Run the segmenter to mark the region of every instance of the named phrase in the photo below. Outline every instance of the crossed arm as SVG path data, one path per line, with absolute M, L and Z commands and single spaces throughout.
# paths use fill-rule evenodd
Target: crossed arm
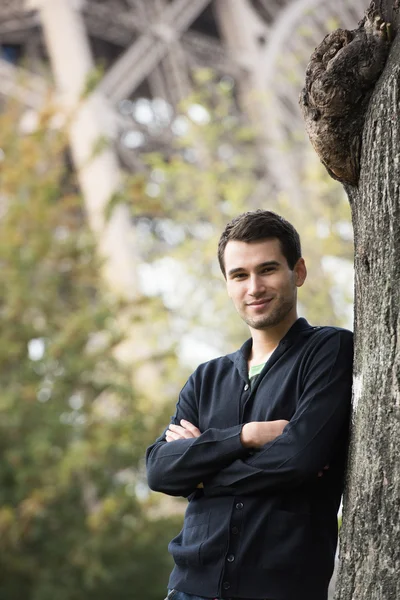
M 244 424 L 240 436 L 240 441 L 245 448 L 260 448 L 277 437 L 282 434 L 284 427 L 290 422 L 286 420 L 273 420 L 275 421 L 252 422 Z M 170 424 L 166 434 L 166 441 L 169 442 L 181 439 L 188 439 L 200 437 L 201 433 L 197 427 L 185 419 L 181 419 L 180 425 Z
M 252 422 L 247 423 L 243 426 L 240 437 L 242 445 L 246 448 L 253 448 L 258 449 L 270 442 L 283 433 L 284 428 L 290 422 L 286 420 L 273 420 L 275 421 Z M 197 427 L 188 421 L 182 419 L 179 426 L 171 423 L 166 433 L 166 442 L 175 441 L 179 439 L 188 439 L 200 437 L 201 433 Z M 324 469 L 317 472 L 318 477 L 322 477 L 325 471 L 329 469 L 329 465 L 325 465 Z M 202 481 L 197 487 L 204 488 Z
M 147 453 L 149 484 L 152 489 L 172 495 L 190 495 L 202 481 L 205 495 L 244 495 L 295 487 L 308 480 L 315 478 L 333 458 L 338 450 L 342 448 L 346 438 L 351 395 L 351 375 L 352 353 L 351 343 L 340 333 L 336 333 L 328 345 L 322 345 L 315 360 L 315 364 L 310 369 L 304 391 L 297 403 L 297 409 L 290 421 L 275 421 L 251 422 L 224 429 L 208 429 L 202 433 L 197 426 L 197 408 L 186 394 L 182 394 L 176 417 L 163 436 L 149 449 Z

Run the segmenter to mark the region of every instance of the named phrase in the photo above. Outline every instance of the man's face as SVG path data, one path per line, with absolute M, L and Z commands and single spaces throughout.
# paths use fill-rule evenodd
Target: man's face
M 228 241 L 224 255 L 228 293 L 242 319 L 253 329 L 267 329 L 296 318 L 297 287 L 302 285 L 306 277 L 306 267 L 302 257 L 296 264 L 293 270 L 290 269 L 282 252 L 278 239 L 270 239 L 257 242 Z

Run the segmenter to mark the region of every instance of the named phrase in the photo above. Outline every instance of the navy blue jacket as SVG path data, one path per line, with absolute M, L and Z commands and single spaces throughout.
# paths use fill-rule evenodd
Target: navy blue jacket
M 337 514 L 342 491 L 351 397 L 352 365 L 352 335 L 350 331 L 332 327 L 312 327 L 301 317 L 284 336 L 251 389 L 249 384 L 247 361 L 253 340 L 248 340 L 238 352 L 201 364 L 182 389 L 172 422 L 176 424 L 183 418 L 197 426 L 202 433 L 198 438 L 165 442 L 165 432 L 147 451 L 148 482 L 151 489 L 175 496 L 186 496 L 189 500 L 182 532 L 168 546 L 176 562 L 168 586 L 190 594 L 214 598 L 267 598 L 273 600 L 325 600 L 334 562 L 337 539 Z M 246 450 L 239 440 L 244 422 L 286 419 L 289 423 L 280 436 L 257 451 Z M 317 474 L 329 463 L 329 468 L 321 478 Z M 202 481 L 204 489 L 197 487 Z

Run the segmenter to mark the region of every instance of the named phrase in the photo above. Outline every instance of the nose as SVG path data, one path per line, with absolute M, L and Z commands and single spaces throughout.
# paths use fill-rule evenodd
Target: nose
M 249 286 L 248 291 L 249 295 L 257 297 L 258 296 L 264 293 L 265 289 L 264 283 L 261 277 L 256 274 L 254 274 L 250 276 L 249 281 Z

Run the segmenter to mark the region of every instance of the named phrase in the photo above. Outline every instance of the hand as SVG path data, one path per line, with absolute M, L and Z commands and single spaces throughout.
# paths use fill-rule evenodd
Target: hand
M 277 437 L 282 434 L 284 427 L 290 422 L 286 420 L 276 420 L 274 421 L 253 422 L 247 423 L 243 426 L 240 439 L 243 446 L 247 448 L 260 448 Z
M 200 430 L 188 421 L 182 419 L 180 422 L 180 426 L 178 425 L 170 424 L 168 429 L 166 433 L 166 441 L 169 442 L 182 439 L 198 438 L 201 434 Z

